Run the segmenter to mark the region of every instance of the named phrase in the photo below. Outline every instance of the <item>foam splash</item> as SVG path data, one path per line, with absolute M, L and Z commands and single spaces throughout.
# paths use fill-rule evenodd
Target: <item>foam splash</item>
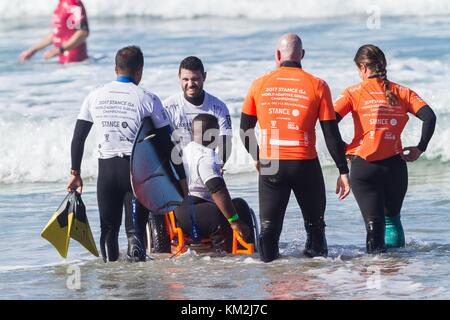
M 392 1 L 386 0 L 375 1 L 371 0 L 357 0 L 344 2 L 337 0 L 307 0 L 303 1 L 291 0 L 246 0 L 242 1 L 212 0 L 198 0 L 191 2 L 179 0 L 167 0 L 163 2 L 155 0 L 130 0 L 126 2 L 119 0 L 83 0 L 89 16 L 94 17 L 114 17 L 145 16 L 156 17 L 165 19 L 192 18 L 207 16 L 234 18 L 271 19 L 290 18 L 323 18 L 353 16 L 367 16 L 378 10 L 385 16 L 419 16 L 448 15 L 450 11 L 450 3 L 446 0 L 417 0 L 413 1 L 403 0 Z M 49 16 L 56 6 L 57 0 L 25 0 L 17 1 L 1 0 L 0 5 L 0 19 L 12 19 L 42 16 Z
M 28 64 L 20 65 L 9 62 L 16 59 L 15 52 L 0 52 L 0 64 L 7 63 L 0 74 L 0 167 L 0 183 L 51 182 L 66 182 L 70 165 L 70 144 L 76 117 L 83 99 L 94 88 L 114 78 L 113 61 L 114 49 L 120 46 L 115 41 L 126 44 L 136 42 L 141 45 L 146 55 L 146 65 L 142 86 L 158 94 L 162 99 L 180 91 L 177 75 L 177 68 L 180 57 L 188 53 L 200 29 L 202 41 L 195 49 L 195 53 L 203 58 L 208 72 L 208 77 L 205 87 L 207 91 L 219 97 L 228 104 L 233 118 L 234 140 L 231 157 L 225 168 L 228 175 L 255 171 L 253 161 L 245 150 L 239 138 L 239 122 L 242 102 L 252 80 L 273 68 L 271 42 L 278 34 L 265 34 L 266 22 L 244 23 L 251 26 L 253 34 L 248 38 L 248 30 L 234 27 L 204 31 L 211 20 L 193 22 L 194 27 L 186 29 L 181 37 L 166 38 L 160 34 L 169 25 L 181 26 L 185 23 L 153 23 L 157 34 L 147 32 L 149 25 L 145 25 L 130 32 L 127 23 L 118 27 L 118 39 L 111 38 L 107 33 L 111 29 L 100 29 L 96 37 L 104 38 L 100 44 L 90 40 L 90 47 L 94 54 L 106 54 L 106 59 L 61 67 L 55 63 L 40 62 L 37 58 Z M 435 43 L 429 51 L 439 57 L 434 59 L 415 51 L 404 56 L 403 51 L 415 48 L 401 31 L 388 29 L 386 33 L 398 43 L 392 48 L 387 48 L 389 79 L 412 88 L 428 102 L 438 116 L 436 132 L 423 158 L 443 162 L 450 161 L 450 150 L 447 143 L 450 139 L 450 128 L 447 124 L 450 119 L 448 81 L 450 62 L 445 43 L 440 43 L 447 33 L 438 29 L 441 23 L 426 25 L 431 29 Z M 367 33 L 341 23 L 336 26 L 336 30 L 322 33 L 322 24 L 318 23 L 316 27 L 305 32 L 308 39 L 308 57 L 304 62 L 305 69 L 326 80 L 330 84 L 334 98 L 346 87 L 359 81 L 349 53 L 355 46 L 353 42 L 331 56 L 325 53 L 330 51 L 329 43 L 350 28 L 355 31 L 354 38 L 361 38 Z M 94 129 L 87 139 L 82 166 L 83 178 L 95 178 L 97 174 L 97 155 Z M 422 122 L 412 116 L 403 134 L 404 146 L 417 145 L 420 139 Z M 322 165 L 332 166 L 333 162 L 326 148 L 321 129 L 317 126 L 317 149 Z M 19 53 L 24 41 L 31 41 L 34 29 L 17 29 L 12 33 L 19 38 L 13 49 Z M 350 115 L 340 125 L 341 134 L 347 143 L 353 136 L 353 126 Z M 17 2 L 18 11 L 32 4 L 39 13 L 40 6 L 53 6 L 55 1 L 24 1 Z M 9 45 L 10 30 L 0 29 L 0 42 Z M 86 6 L 100 8 L 106 1 L 86 1 Z M 403 22 L 401 30 L 416 27 L 409 22 Z M 7 1 L 0 0 L 0 13 L 5 11 Z M 406 8 L 413 8 L 418 2 L 412 1 Z M 268 2 L 261 0 L 261 6 L 269 6 Z M 284 24 L 275 24 L 277 28 L 284 29 Z M 104 47 L 104 43 L 113 43 L 112 47 Z M 141 1 L 129 3 L 142 6 Z M 211 44 L 217 38 L 221 40 Z

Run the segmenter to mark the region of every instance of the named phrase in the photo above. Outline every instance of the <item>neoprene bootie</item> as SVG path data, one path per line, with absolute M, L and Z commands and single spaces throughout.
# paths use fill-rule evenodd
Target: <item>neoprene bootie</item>
M 130 235 L 132 236 L 128 236 L 128 245 L 127 256 L 127 260 L 131 262 L 145 262 L 146 260 L 146 254 L 144 246 L 142 242 L 134 235 Z
M 385 216 L 385 243 L 387 248 L 396 248 L 405 246 L 405 240 L 404 231 L 402 226 L 400 214 L 393 217 Z
M 259 234 L 258 245 L 258 251 L 260 256 L 260 260 L 266 263 L 270 262 L 278 258 L 279 256 L 279 252 L 278 241 L 273 234 L 269 233 Z
M 220 225 L 210 234 L 211 243 L 216 252 L 221 253 L 231 252 L 231 244 L 227 239 L 225 233 Z
M 380 221 L 369 221 L 366 226 L 367 234 L 366 241 L 366 245 L 367 253 L 372 254 L 377 254 L 381 253 L 386 252 L 386 248 L 384 240 L 384 232 L 385 226 L 384 221 L 378 222 Z
M 313 257 L 320 256 L 327 257 L 328 253 L 327 243 L 325 233 L 325 224 L 323 220 L 313 223 L 309 221 L 305 221 L 305 228 L 307 236 L 305 247 L 303 254 L 308 257 Z

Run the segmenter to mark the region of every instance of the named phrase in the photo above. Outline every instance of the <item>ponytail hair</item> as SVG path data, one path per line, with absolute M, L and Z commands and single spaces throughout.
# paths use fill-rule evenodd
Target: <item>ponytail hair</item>
M 391 106 L 395 105 L 397 101 L 397 97 L 395 95 L 390 89 L 390 83 L 387 77 L 387 72 L 386 68 L 387 64 L 385 56 L 382 50 L 377 47 L 376 45 L 367 44 L 360 47 L 357 52 L 354 58 L 354 61 L 358 67 L 362 64 L 366 66 L 373 73 L 369 78 L 382 78 L 385 89 L 385 95 L 388 102 Z

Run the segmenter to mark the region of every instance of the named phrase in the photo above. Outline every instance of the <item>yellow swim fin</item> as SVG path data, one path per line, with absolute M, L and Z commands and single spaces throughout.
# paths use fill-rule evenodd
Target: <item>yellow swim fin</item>
M 56 248 L 58 252 L 63 258 L 67 258 L 68 249 L 70 238 L 69 217 L 68 217 L 71 207 L 70 198 L 71 194 L 69 193 L 58 208 L 42 231 L 41 236 L 47 240 Z
M 75 195 L 75 201 L 73 217 L 73 222 L 70 228 L 70 237 L 78 242 L 82 245 L 90 252 L 98 258 L 99 254 L 91 231 L 87 217 L 85 207 L 81 199 L 80 193 Z
M 68 194 L 50 220 L 41 232 L 41 236 L 46 239 L 56 248 L 58 252 L 63 258 L 67 257 L 70 238 L 76 240 L 95 256 L 99 256 L 86 215 L 85 207 L 81 199 L 80 194 L 75 191 L 73 191 Z

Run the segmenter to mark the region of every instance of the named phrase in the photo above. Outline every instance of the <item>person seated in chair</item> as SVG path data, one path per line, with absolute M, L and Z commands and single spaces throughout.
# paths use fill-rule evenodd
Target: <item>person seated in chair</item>
M 222 175 L 221 165 L 214 150 L 217 146 L 219 134 L 219 125 L 216 117 L 209 114 L 199 114 L 193 120 L 193 141 L 187 144 L 182 153 L 183 164 L 186 173 L 189 190 L 189 195 L 183 200 L 182 205 L 174 211 L 177 224 L 195 243 L 199 243 L 202 239 L 210 238 L 214 249 L 218 252 L 231 252 L 233 236 L 233 230 L 237 231 L 247 242 L 254 243 L 254 234 L 249 227 L 254 225 L 251 214 L 251 210 L 245 200 L 238 198 L 232 200 Z

